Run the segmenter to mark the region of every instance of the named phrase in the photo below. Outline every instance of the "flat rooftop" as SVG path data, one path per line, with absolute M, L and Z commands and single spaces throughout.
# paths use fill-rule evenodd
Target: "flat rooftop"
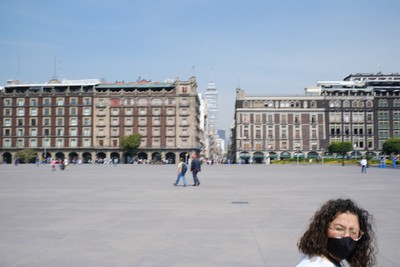
M 198 187 L 190 186 L 185 187 L 172 185 L 176 178 L 176 165 L 71 165 L 64 171 L 51 171 L 51 165 L 0 165 L 0 266 L 55 266 L 59 267 L 140 266 L 295 266 L 302 257 L 296 245 L 316 210 L 330 198 L 351 198 L 375 217 L 376 233 L 379 247 L 378 266 L 390 267 L 397 266 L 400 261 L 399 247 L 400 223 L 400 172 L 396 169 L 369 168 L 367 174 L 362 174 L 358 166 L 306 165 L 216 165 L 204 165 L 199 177 L 202 184 Z M 186 176 L 190 185 L 194 183 L 189 172 Z

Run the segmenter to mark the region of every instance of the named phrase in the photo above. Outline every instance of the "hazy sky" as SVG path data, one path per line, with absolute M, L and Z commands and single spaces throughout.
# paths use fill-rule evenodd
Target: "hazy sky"
M 136 81 L 139 77 L 158 82 L 177 77 L 184 81 L 195 74 L 200 92 L 204 93 L 210 80 L 215 81 L 219 94 L 219 112 L 218 123 L 221 128 L 228 129 L 233 120 L 236 87 L 241 87 L 248 94 L 283 95 L 292 94 L 303 94 L 306 86 L 313 85 L 320 80 L 341 80 L 350 73 L 366 72 L 371 73 L 381 71 L 385 73 L 400 72 L 400 0 L 392 0 L 216 0 L 70 0 L 66 1 L 22 0 L 0 0 L 0 85 L 4 85 L 8 79 L 18 79 L 24 82 L 48 82 L 56 74 L 58 78 L 73 79 L 99 78 L 111 82 L 118 80 Z

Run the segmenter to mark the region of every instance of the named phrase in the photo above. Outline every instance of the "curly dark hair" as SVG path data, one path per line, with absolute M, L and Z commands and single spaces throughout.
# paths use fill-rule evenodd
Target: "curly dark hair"
M 327 235 L 327 230 L 330 223 L 335 219 L 337 215 L 348 212 L 357 216 L 360 224 L 360 230 L 364 233 L 361 239 L 357 243 L 355 251 L 352 254 L 347 260 L 351 267 L 368 267 L 376 265 L 376 257 L 377 249 L 374 231 L 372 230 L 373 217 L 366 210 L 359 208 L 351 199 L 338 199 L 327 201 L 314 215 L 310 220 L 310 224 L 308 229 L 300 239 L 297 245 L 300 252 L 304 253 L 310 257 L 317 256 L 328 256 L 327 245 L 328 238 Z

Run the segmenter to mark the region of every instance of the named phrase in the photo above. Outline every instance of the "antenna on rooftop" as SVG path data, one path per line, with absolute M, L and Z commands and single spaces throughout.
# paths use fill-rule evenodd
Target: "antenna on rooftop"
M 20 72 L 20 58 L 18 55 L 17 62 L 17 67 L 16 80 L 19 80 Z
M 57 75 L 56 70 L 57 66 L 56 68 L 56 60 L 57 60 L 56 56 L 54 56 L 54 60 L 53 73 L 53 79 L 57 79 Z

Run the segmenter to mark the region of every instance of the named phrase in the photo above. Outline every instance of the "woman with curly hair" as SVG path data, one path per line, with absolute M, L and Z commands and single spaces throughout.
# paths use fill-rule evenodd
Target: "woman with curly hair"
M 375 235 L 372 226 L 373 217 L 365 210 L 358 207 L 356 203 L 349 199 L 338 199 L 336 200 L 330 200 L 319 209 L 310 220 L 310 224 L 308 228 L 297 244 L 299 251 L 305 254 L 304 258 L 296 267 L 343 267 L 345 259 L 351 267 L 369 267 L 376 264 L 376 246 Z

